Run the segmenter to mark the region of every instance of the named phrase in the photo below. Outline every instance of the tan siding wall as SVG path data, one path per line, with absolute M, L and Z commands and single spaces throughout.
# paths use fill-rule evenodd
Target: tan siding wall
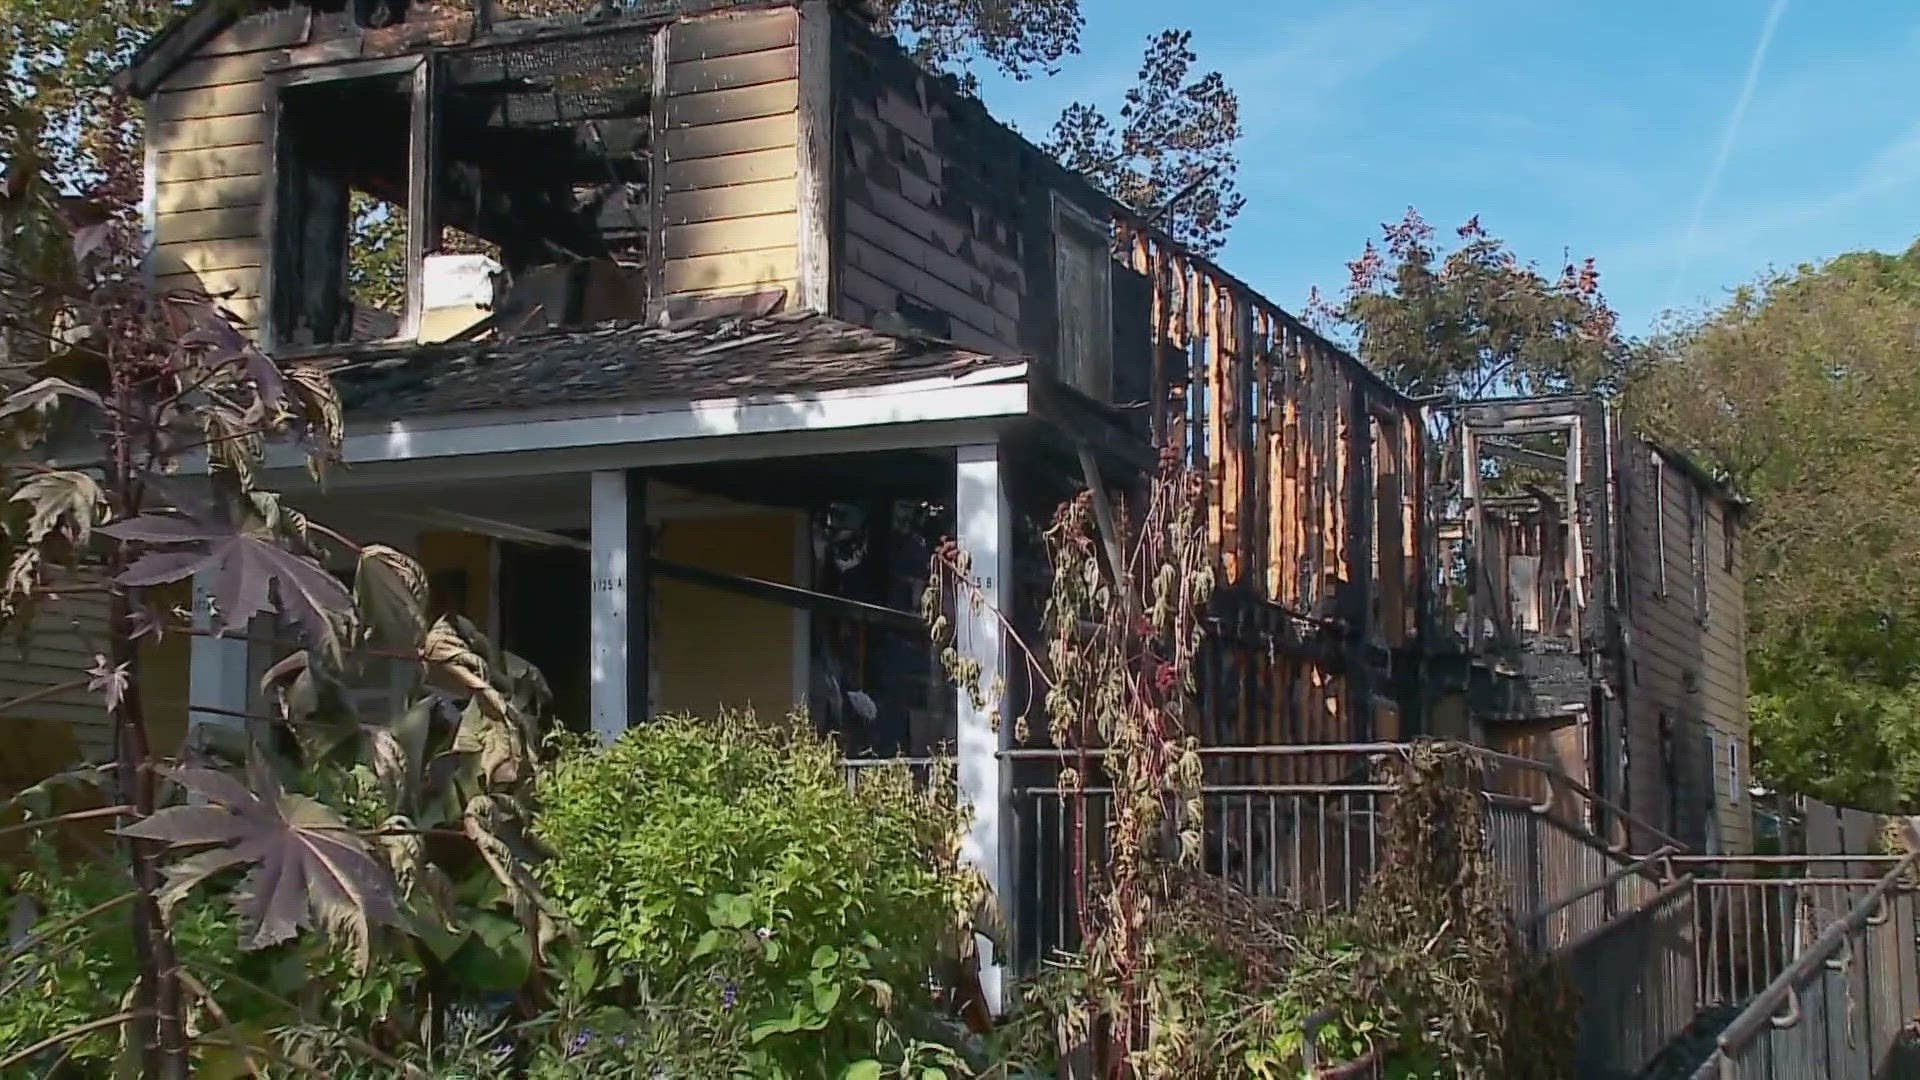
M 304 21 L 296 11 L 258 16 L 236 23 L 170 76 L 147 103 L 147 138 L 154 153 L 154 253 L 152 267 L 158 287 L 195 289 L 226 296 L 233 312 L 256 326 L 260 316 L 266 245 L 261 229 L 263 206 L 269 195 L 267 94 L 261 68 L 271 51 L 304 41 Z
M 8 737 L 0 742 L 0 793 L 24 786 L 82 760 L 103 760 L 111 752 L 112 729 L 100 693 L 83 688 L 52 695 L 7 713 Z M 10 700 L 85 678 L 95 656 L 109 651 L 107 598 L 97 595 L 70 594 L 40 604 L 23 645 L 15 637 L 0 646 L 0 700 Z M 188 636 L 170 633 L 158 642 L 148 640 L 140 650 L 140 676 L 150 734 L 159 753 L 174 754 L 186 730 Z M 150 601 L 165 605 L 186 603 L 190 593 L 183 587 L 149 590 Z
M 1628 707 L 1631 801 L 1637 812 L 1659 824 L 1670 826 L 1670 795 L 1659 725 L 1663 711 L 1682 734 L 1694 723 L 1715 734 L 1710 744 L 1697 750 L 1708 757 L 1715 797 L 1717 833 L 1723 849 L 1738 852 L 1752 848 L 1752 817 L 1746 788 L 1750 774 L 1744 654 L 1744 615 L 1738 562 L 1731 572 L 1725 568 L 1723 534 L 1727 505 L 1708 492 L 1700 505 L 1707 603 L 1704 618 L 1696 596 L 1689 508 L 1695 481 L 1670 463 L 1664 463 L 1657 506 L 1649 447 L 1629 440 L 1623 470 L 1627 509 L 1631 682 Z M 1737 746 L 1739 776 L 1731 774 L 1728 748 Z M 1666 563 L 1664 595 L 1659 587 L 1661 556 Z
M 798 14 L 791 9 L 716 16 L 676 24 L 669 33 L 665 126 L 659 142 L 666 230 L 663 238 L 664 290 L 668 298 L 786 289 L 790 303 L 797 292 L 799 223 L 796 190 L 798 171 Z

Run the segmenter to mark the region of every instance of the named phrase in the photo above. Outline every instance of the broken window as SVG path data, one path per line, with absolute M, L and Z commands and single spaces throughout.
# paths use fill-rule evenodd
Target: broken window
M 282 81 L 277 98 L 273 235 L 271 243 L 271 341 L 292 348 L 397 338 L 406 334 L 417 318 L 418 249 L 424 241 L 409 211 L 427 183 L 424 155 L 415 154 L 417 117 L 425 112 L 428 70 L 423 57 L 293 73 Z
M 1111 241 L 1106 227 L 1099 220 L 1055 196 L 1053 213 L 1058 325 L 1058 378 L 1098 400 L 1109 400 L 1112 395 L 1112 268 Z
M 502 305 L 493 315 L 515 327 L 646 319 L 655 29 L 633 27 L 413 56 L 302 69 L 277 76 L 271 341 L 295 348 L 420 336 L 427 300 L 428 259 L 440 255 L 483 256 L 499 277 Z M 449 271 L 470 278 L 472 257 Z M 462 288 L 457 299 L 472 308 L 475 290 Z

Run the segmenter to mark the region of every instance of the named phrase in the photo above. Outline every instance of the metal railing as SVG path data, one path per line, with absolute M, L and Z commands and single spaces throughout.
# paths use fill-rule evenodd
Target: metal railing
M 1410 754 L 1409 744 L 1356 744 L 1203 748 L 1202 865 L 1252 897 L 1279 899 L 1305 907 L 1344 907 L 1354 904 L 1385 853 L 1384 823 L 1397 787 L 1376 781 L 1375 766 L 1383 757 Z M 1508 890 L 1513 913 L 1541 913 L 1527 927 L 1529 945 L 1541 953 L 1559 948 L 1650 901 L 1661 888 L 1650 863 L 1637 863 L 1575 822 L 1596 806 L 1667 843 L 1666 853 L 1679 846 L 1548 765 L 1491 751 L 1474 749 L 1483 767 L 1488 851 Z M 1062 764 L 1081 766 L 1085 782 L 1099 778 L 1098 753 L 1018 750 L 1005 753 L 1015 769 L 1013 814 L 1020 853 L 1014 909 L 1020 931 L 1017 955 L 1028 965 L 1078 944 L 1079 902 L 1106 862 L 1113 791 L 1105 785 L 1064 788 L 1057 781 Z
M 1720 1034 L 1713 1054 L 1694 1075 L 1694 1080 L 1796 1080 L 1807 1077 L 1870 1078 L 1912 1074 L 1893 1066 L 1896 1054 L 1909 1053 L 1916 1009 L 1920 1007 L 1920 956 L 1916 952 L 1916 932 L 1920 932 L 1914 876 L 1920 857 L 1908 856 L 1854 899 L 1844 914 L 1816 934 Z M 1849 891 L 1857 882 L 1844 880 Z
M 1697 880 L 1697 995 L 1701 1009 L 1742 1005 L 1762 991 L 1828 928 L 1877 885 L 1881 875 L 1903 857 L 1879 855 L 1676 855 L 1667 860 L 1674 872 L 1692 874 Z
M 1566 944 L 1551 957 L 1578 993 L 1575 1057 L 1580 1077 L 1614 1080 L 1638 1076 L 1687 1030 L 1697 1014 L 1695 967 L 1697 957 L 1694 879 L 1682 878 L 1654 891 L 1641 902 Z M 1647 869 L 1664 858 L 1644 860 L 1636 867 Z M 1621 881 L 1638 882 L 1646 879 L 1625 875 Z

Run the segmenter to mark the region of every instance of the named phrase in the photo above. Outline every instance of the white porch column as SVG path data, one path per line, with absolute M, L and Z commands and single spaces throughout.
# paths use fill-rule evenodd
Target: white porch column
M 193 750 L 203 746 L 203 728 L 212 727 L 243 730 L 250 697 L 249 644 L 244 637 L 213 637 L 198 633 L 191 640 L 189 656 L 189 724 L 186 745 Z M 194 628 L 206 632 L 213 627 L 213 613 L 206 582 L 203 576 L 195 579 L 193 594 Z
M 1008 646 L 997 614 L 1009 612 L 1012 593 L 1012 517 L 1006 500 L 999 449 L 994 443 L 958 447 L 955 517 L 958 544 L 971 560 L 971 568 L 984 594 L 985 605 L 957 604 L 955 647 L 980 663 L 980 689 L 986 693 L 987 710 L 976 709 L 968 688 L 958 689 L 957 767 L 960 793 L 972 804 L 973 822 L 962 849 L 962 858 L 979 869 L 994 894 L 1008 927 L 1012 926 L 1015 907 L 1013 833 L 1010 793 L 1011 765 L 999 758 L 999 751 L 1011 745 L 1012 722 L 995 720 L 1005 705 L 992 691 L 1004 685 Z M 982 986 L 989 1006 L 998 1014 L 1005 1007 L 1003 958 L 995 957 L 991 942 L 980 940 Z
M 647 537 L 644 472 L 624 470 L 593 472 L 591 479 L 590 709 L 592 730 L 603 743 L 613 742 L 632 725 L 648 718 L 648 587 L 646 571 Z

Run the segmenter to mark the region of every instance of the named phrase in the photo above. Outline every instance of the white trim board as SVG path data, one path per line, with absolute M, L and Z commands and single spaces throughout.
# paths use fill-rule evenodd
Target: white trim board
M 376 466 L 360 479 L 345 471 L 330 479 L 328 487 L 417 481 L 672 465 L 770 457 L 948 446 L 977 441 L 1002 423 L 1029 415 L 1029 387 L 1018 381 L 983 383 L 943 380 L 883 388 L 709 400 L 558 419 L 494 412 L 451 422 L 446 417 L 386 422 L 374 429 L 350 430 L 342 449 L 348 468 Z M 302 457 L 289 446 L 269 449 L 267 467 L 291 472 L 302 468 Z M 1021 368 L 997 371 L 1001 380 L 1025 374 Z M 204 459 L 184 464 L 185 472 L 205 469 Z

